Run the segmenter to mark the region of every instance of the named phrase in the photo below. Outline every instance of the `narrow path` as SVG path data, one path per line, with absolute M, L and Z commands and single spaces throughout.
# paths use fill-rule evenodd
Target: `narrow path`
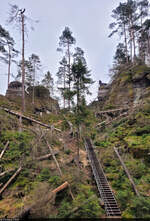
M 109 184 L 102 168 L 97 158 L 95 153 L 91 142 L 89 138 L 86 138 L 85 141 L 85 146 L 88 156 L 94 177 L 100 194 L 101 199 L 103 200 L 106 213 L 107 216 L 110 217 L 114 217 L 121 218 L 121 212 L 118 206 L 114 195 Z

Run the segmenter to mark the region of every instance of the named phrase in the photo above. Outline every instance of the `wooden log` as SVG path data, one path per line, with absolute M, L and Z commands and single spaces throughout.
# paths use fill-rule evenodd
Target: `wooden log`
M 114 150 L 121 163 L 121 164 L 125 171 L 131 183 L 135 193 L 136 193 L 137 196 L 141 196 L 140 195 L 133 180 L 128 170 L 121 157 L 117 149 L 117 148 L 114 147 Z
M 123 111 L 124 110 L 125 111 L 129 109 L 129 107 L 126 107 L 124 108 L 113 109 L 111 110 L 101 111 L 96 114 L 99 114 L 112 113 L 119 111 Z
M 69 186 L 68 182 L 67 181 L 52 191 L 53 194 L 55 194 L 61 191 Z
M 0 194 L 1 196 L 4 191 L 12 181 L 20 172 L 22 169 L 22 167 L 19 167 L 18 169 L 6 183 L 2 188 L 1 190 L 0 188 Z
M 22 113 L 18 113 L 10 110 L 6 108 L 0 108 L 3 110 L 9 113 L 22 118 L 23 119 L 25 119 L 40 125 L 45 127 L 51 129 L 51 126 L 43 123 L 34 119 L 21 114 Z M 55 131 L 61 132 L 61 130 L 57 128 L 54 128 L 54 130 L 57 130 Z
M 110 121 L 104 121 L 96 125 L 96 127 L 102 126 L 103 124 L 107 125 L 119 119 L 120 118 L 125 117 L 129 114 L 128 113 L 124 113 L 115 118 Z
M 51 152 L 50 154 L 47 154 L 43 156 L 35 158 L 35 160 L 39 160 L 40 161 L 48 159 L 52 156 Z M 56 155 L 60 152 L 56 151 L 55 150 L 54 155 Z
M 54 154 L 52 149 L 47 140 L 46 142 L 48 147 L 55 162 L 57 167 L 60 174 L 60 176 L 62 176 L 62 172 L 60 168 L 59 164 L 55 156 L 55 154 Z
M 0 177 L 1 177 L 8 173 L 13 171 L 15 169 L 11 169 L 6 171 L 5 171 L 1 173 L 0 172 Z
M 0 155 L 0 159 L 1 159 L 9 144 L 9 142 L 8 140 L 5 146 Z

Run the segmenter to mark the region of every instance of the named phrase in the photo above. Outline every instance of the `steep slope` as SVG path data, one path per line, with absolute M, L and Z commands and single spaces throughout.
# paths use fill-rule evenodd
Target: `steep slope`
M 21 171 L 1 194 L 0 205 L 0 218 L 14 218 L 21 214 L 28 215 L 29 218 L 43 218 L 86 217 L 100 217 L 104 216 L 104 210 L 100 207 L 96 188 L 92 179 L 91 172 L 87 166 L 86 153 L 82 147 L 80 151 L 80 172 L 76 164 L 77 143 L 75 138 L 70 137 L 67 123 L 62 114 L 44 114 L 43 116 L 39 116 L 38 119 L 48 124 L 50 123 L 62 130 L 62 134 L 56 131 L 46 129 L 33 123 L 24 120 L 20 132 L 20 124 L 17 118 L 2 110 L 0 110 L 0 123 L 1 127 L 0 146 L 0 154 L 3 150 L 5 145 L 9 140 L 9 145 L 0 160 L 0 191 L 16 171 L 21 167 Z M 50 154 L 50 151 L 46 143 L 48 142 L 56 155 L 56 157 L 63 175 L 61 176 L 55 162 L 51 156 L 44 159 L 39 158 Z M 55 196 L 51 195 L 52 191 L 67 181 L 70 185 Z M 1 104 L 10 107 L 15 107 L 15 103 L 11 102 L 4 97 L 1 97 Z M 34 115 L 29 112 L 25 112 L 29 117 Z M 78 206 L 80 208 L 72 213 L 71 211 Z M 18 105 L 15 109 L 19 109 Z M 86 202 L 87 198 L 89 201 Z
M 101 115 L 97 118 L 99 123 L 97 130 L 92 137 L 100 159 L 103 164 L 104 170 L 109 181 L 114 191 L 122 212 L 122 216 L 126 218 L 150 218 L 150 198 L 149 200 L 150 193 L 149 189 L 150 183 L 150 141 L 150 126 L 149 128 L 150 120 L 150 82 L 149 78 L 150 74 L 150 68 L 143 66 L 136 66 L 119 72 L 114 78 L 111 84 L 110 90 L 102 109 L 114 109 L 128 106 L 129 109 L 126 115 L 119 117 L 120 112 L 108 112 L 107 116 L 106 115 Z M 114 150 L 114 146 L 118 149 L 119 153 L 127 168 L 135 184 L 140 196 L 136 195 L 128 178 Z

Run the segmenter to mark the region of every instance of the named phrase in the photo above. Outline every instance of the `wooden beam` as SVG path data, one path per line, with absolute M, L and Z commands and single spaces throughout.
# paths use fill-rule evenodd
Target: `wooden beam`
M 8 140 L 5 146 L 0 155 L 0 159 L 1 159 L 9 144 L 9 142 Z
M 140 195 L 133 180 L 129 172 L 129 171 L 123 161 L 117 149 L 117 148 L 114 147 L 114 150 L 121 163 L 121 164 L 125 171 L 130 181 L 135 192 L 137 196 L 141 196 Z

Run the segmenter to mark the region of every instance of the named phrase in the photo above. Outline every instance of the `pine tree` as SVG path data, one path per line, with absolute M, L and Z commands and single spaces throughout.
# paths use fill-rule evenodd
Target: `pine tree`
M 6 31 L 0 24 L 0 60 L 6 63 L 7 65 L 8 63 L 8 87 L 10 82 L 11 68 L 11 62 L 17 62 L 14 59 L 14 57 L 18 55 L 19 52 L 14 48 L 14 44 L 15 44 L 14 40 L 10 35 L 8 31 Z
M 76 40 L 75 39 L 72 35 L 72 33 L 68 27 L 65 27 L 64 32 L 63 30 L 62 34 L 59 39 L 60 39 L 59 44 L 59 45 L 61 49 L 64 48 L 65 50 L 65 55 L 67 62 L 66 80 L 66 85 L 68 85 L 68 89 L 66 86 L 65 93 L 66 98 L 68 101 L 68 106 L 70 111 L 71 103 L 72 96 L 71 87 L 72 78 L 71 67 L 71 47 L 74 43 L 75 45 Z
M 74 62 L 72 66 L 72 70 L 74 81 L 74 95 L 76 95 L 76 100 L 77 104 L 76 111 L 76 122 L 78 134 L 78 147 L 77 152 L 78 166 L 79 164 L 79 156 L 80 138 L 79 136 L 80 132 L 80 128 L 86 117 L 85 106 L 85 96 L 91 94 L 89 90 L 90 85 L 94 83 L 95 82 L 91 79 L 91 75 L 90 72 L 87 67 L 86 61 L 84 57 L 84 53 L 82 49 L 80 48 L 76 48 L 76 51 L 74 55 Z

